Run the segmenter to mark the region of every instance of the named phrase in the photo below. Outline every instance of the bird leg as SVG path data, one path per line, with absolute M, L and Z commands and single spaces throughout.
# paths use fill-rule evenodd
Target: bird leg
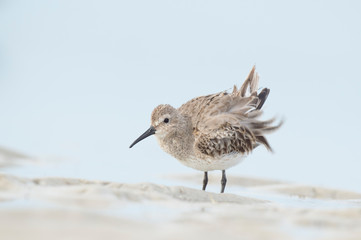
M 222 170 L 222 174 L 221 185 L 221 193 L 224 193 L 225 188 L 227 180 L 225 172 L 225 170 Z
M 202 190 L 204 191 L 206 188 L 208 181 L 208 173 L 205 171 L 204 173 L 203 186 Z

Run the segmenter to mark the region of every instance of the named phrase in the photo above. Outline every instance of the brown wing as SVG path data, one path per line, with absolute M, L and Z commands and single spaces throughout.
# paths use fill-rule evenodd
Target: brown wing
M 181 114 L 189 116 L 192 121 L 193 129 L 200 131 L 205 131 L 208 129 L 216 129 L 225 123 L 229 123 L 237 125 L 248 118 L 248 114 L 252 111 L 260 109 L 268 96 L 269 90 L 264 88 L 258 96 L 257 92 L 259 76 L 255 71 L 255 67 L 254 66 L 245 81 L 239 90 L 234 86 L 232 93 L 222 92 L 205 96 L 198 97 L 191 100 L 184 104 L 178 109 Z
M 239 90 L 234 86 L 232 93 L 222 92 L 206 96 L 195 98 L 184 104 L 178 109 L 181 114 L 189 116 L 191 118 L 195 136 L 200 133 L 203 135 L 199 137 L 199 149 L 203 149 L 203 145 L 207 143 L 216 146 L 219 141 L 222 144 L 226 144 L 233 147 L 221 150 L 226 152 L 231 151 L 247 152 L 253 149 L 259 143 L 265 145 L 270 151 L 271 149 L 264 135 L 280 127 L 281 123 L 276 126 L 271 126 L 275 119 L 265 121 L 257 120 L 262 113 L 261 108 L 266 100 L 270 89 L 264 88 L 258 95 L 257 92 L 259 77 L 255 70 L 254 66 Z M 226 138 L 216 135 L 227 126 L 226 131 L 228 135 Z M 213 150 L 207 150 L 213 152 Z
M 213 131 L 206 134 L 202 133 L 197 136 L 195 143 L 195 150 L 203 154 L 213 157 L 220 156 L 224 154 L 239 153 L 246 154 L 250 152 L 261 143 L 265 145 L 269 149 L 271 149 L 266 139 L 262 136 L 255 136 L 247 127 L 243 126 L 233 126 L 230 124 L 226 123 L 218 129 Z
M 181 106 L 178 110 L 181 114 L 188 116 L 192 119 L 192 124 L 195 129 L 198 128 L 198 124 L 205 118 L 211 108 L 212 109 L 216 107 L 216 106 L 220 107 L 218 103 L 219 103 L 220 100 L 228 95 L 230 95 L 226 92 L 220 92 L 218 93 L 217 93 L 205 96 L 201 96 L 193 99 L 187 102 Z

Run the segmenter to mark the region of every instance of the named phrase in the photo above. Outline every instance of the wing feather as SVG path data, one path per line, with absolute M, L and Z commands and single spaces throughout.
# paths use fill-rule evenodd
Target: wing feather
M 264 135 L 279 128 L 282 122 L 273 127 L 274 119 L 263 121 L 258 119 L 262 114 L 261 109 L 267 98 L 270 90 L 265 88 L 257 95 L 259 76 L 254 66 L 239 90 L 235 85 L 231 93 L 223 92 L 195 98 L 184 104 L 178 109 L 182 114 L 187 116 L 191 119 L 194 132 L 201 133 L 202 136 L 198 136 L 198 143 L 197 147 L 205 154 L 213 154 L 214 151 L 227 153 L 230 151 L 249 152 L 255 147 L 260 144 L 264 145 L 267 149 L 272 150 Z M 217 132 L 221 132 L 224 131 L 233 136 L 224 136 L 226 137 L 214 136 Z M 205 146 L 214 146 L 209 149 L 205 149 Z

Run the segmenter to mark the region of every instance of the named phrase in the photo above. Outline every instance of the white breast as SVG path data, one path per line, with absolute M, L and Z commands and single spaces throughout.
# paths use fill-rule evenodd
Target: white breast
M 233 154 L 224 155 L 220 157 L 216 158 L 211 158 L 201 159 L 193 157 L 188 159 L 184 161 L 179 161 L 183 164 L 189 167 L 193 168 L 197 170 L 204 171 L 221 170 L 225 170 L 236 165 L 242 161 L 247 155 L 235 153 L 231 153 Z

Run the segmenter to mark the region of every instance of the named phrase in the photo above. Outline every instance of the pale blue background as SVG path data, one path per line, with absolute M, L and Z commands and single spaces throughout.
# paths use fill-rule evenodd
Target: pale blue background
M 239 86 L 255 63 L 261 77 L 261 87 L 271 87 L 271 93 L 265 106 L 266 118 L 275 115 L 286 118 L 285 127 L 268 138 L 276 154 L 271 154 L 260 148 L 242 164 L 229 170 L 229 174 L 279 179 L 361 191 L 360 117 L 361 91 L 361 6 L 358 1 L 143 1 L 44 1 L 8 1 L 0 1 L 0 145 L 40 158 L 47 164 L 17 172 L 29 176 L 66 176 L 127 182 L 160 181 L 158 176 L 169 174 L 195 173 L 162 152 L 153 136 L 128 150 L 129 144 L 150 126 L 150 112 L 159 103 L 169 103 L 176 107 L 193 97 L 229 89 L 237 82 Z

